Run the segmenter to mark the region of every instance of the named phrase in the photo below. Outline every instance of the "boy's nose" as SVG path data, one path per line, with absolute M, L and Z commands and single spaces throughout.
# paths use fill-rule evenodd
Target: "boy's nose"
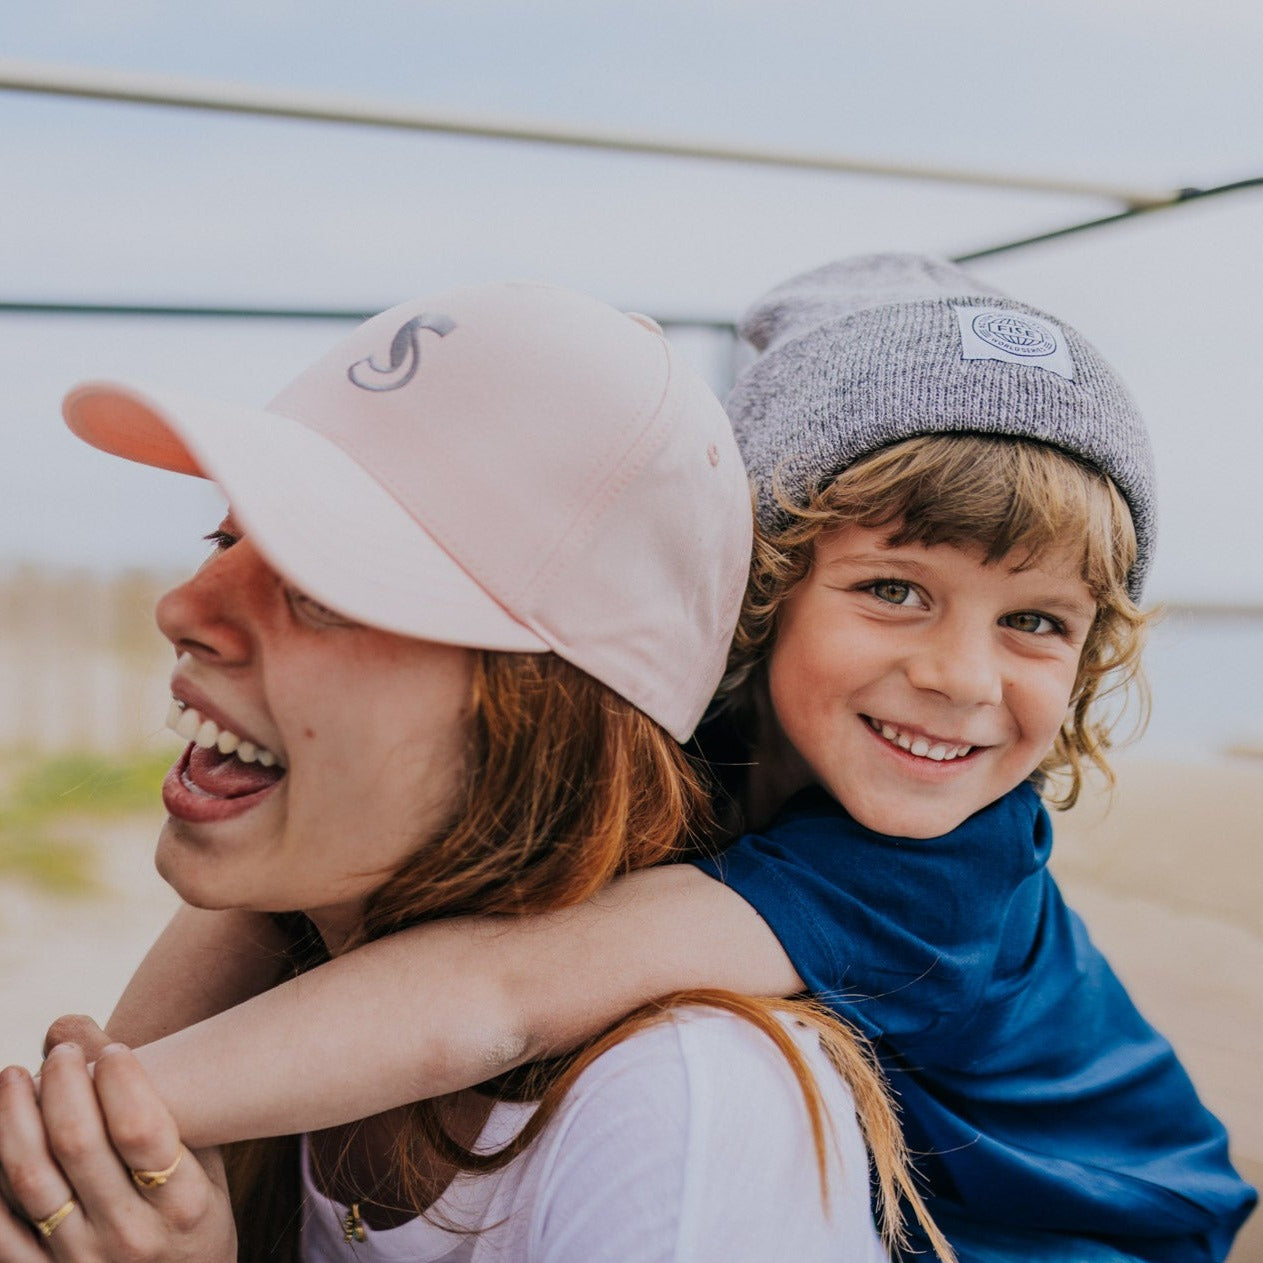
M 961 706 L 996 705 L 1003 699 L 1003 686 L 999 660 L 988 636 L 966 629 L 954 630 L 941 627 L 929 636 L 907 663 L 907 678 L 916 688 L 934 692 Z
M 165 593 L 158 601 L 155 612 L 158 628 L 180 654 L 187 653 L 196 658 L 222 666 L 240 665 L 250 659 L 254 640 L 252 608 L 261 584 L 274 575 L 247 540 L 240 540 L 227 549 L 215 554 L 183 583 Z

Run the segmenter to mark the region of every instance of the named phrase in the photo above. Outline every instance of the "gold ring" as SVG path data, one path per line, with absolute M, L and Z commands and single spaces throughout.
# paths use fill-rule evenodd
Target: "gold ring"
M 182 1145 L 174 1161 L 164 1169 L 158 1170 L 145 1170 L 131 1169 L 130 1174 L 133 1181 L 140 1189 L 152 1189 L 164 1186 L 179 1166 L 186 1151 Z
M 50 1238 L 61 1224 L 77 1206 L 77 1202 L 72 1197 L 46 1218 L 34 1220 L 34 1225 L 45 1238 Z

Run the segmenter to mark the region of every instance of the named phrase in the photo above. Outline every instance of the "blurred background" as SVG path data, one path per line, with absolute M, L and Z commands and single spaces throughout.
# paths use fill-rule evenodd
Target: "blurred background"
M 1263 1177 L 1263 1096 L 1257 1069 L 1263 1026 L 1263 562 L 1257 488 L 1263 463 L 1263 10 L 1242 0 L 1160 8 L 1128 0 L 1079 0 L 1009 9 L 983 0 L 908 0 L 897 6 L 843 0 L 401 1 L 161 4 L 10 0 L 0 41 L 0 452 L 0 978 L 11 996 L 0 1058 L 32 1062 L 47 1018 L 71 1008 L 101 1016 L 172 905 L 148 863 L 157 781 L 175 743 L 161 734 L 167 657 L 150 624 L 153 595 L 198 560 L 221 510 L 211 487 L 107 459 L 72 440 L 58 420 L 60 395 L 77 379 L 107 376 L 261 403 L 361 315 L 452 284 L 520 276 L 554 280 L 657 317 L 721 392 L 733 371 L 732 323 L 753 297 L 790 274 L 856 251 L 910 249 L 964 260 L 979 276 L 1077 325 L 1127 379 L 1152 425 L 1161 481 L 1161 539 L 1147 597 L 1166 608 L 1148 655 L 1155 705 L 1147 734 L 1121 755 L 1114 799 L 1100 792 L 1058 824 L 1061 879 L 1151 1016 L 1172 1035 L 1208 1100 L 1229 1121 L 1243 1168 Z M 1243 1241 L 1233 1260 L 1263 1259 L 1258 1238 Z

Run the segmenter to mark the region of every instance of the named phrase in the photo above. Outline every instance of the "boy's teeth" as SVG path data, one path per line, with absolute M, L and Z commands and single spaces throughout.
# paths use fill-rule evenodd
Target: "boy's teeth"
M 216 748 L 224 755 L 235 754 L 236 758 L 245 763 L 258 762 L 265 767 L 284 766 L 273 752 L 241 738 L 235 733 L 202 716 L 195 708 L 181 705 L 173 699 L 167 715 L 167 727 L 185 740 L 205 749 Z
M 888 741 L 915 756 L 939 762 L 962 758 L 970 753 L 974 747 L 969 745 L 953 745 L 942 742 L 931 743 L 928 739 L 920 736 L 912 737 L 901 732 L 888 723 L 877 721 L 870 721 L 870 725 Z

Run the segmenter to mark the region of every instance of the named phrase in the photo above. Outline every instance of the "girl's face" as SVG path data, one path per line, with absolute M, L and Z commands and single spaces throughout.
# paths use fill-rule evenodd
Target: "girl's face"
M 1071 556 L 1051 555 L 1020 567 L 1006 559 L 987 565 L 978 554 L 948 545 L 888 547 L 889 528 L 844 527 L 819 538 L 808 577 L 783 605 L 769 664 L 768 685 L 782 747 L 776 752 L 796 763 L 797 787 L 813 781 L 823 786 L 859 823 L 885 835 L 921 838 L 939 837 L 1028 778 L 1047 756 L 1066 717 L 1080 658 L 1097 607 Z
M 458 801 L 466 769 L 472 686 L 472 653 L 468 649 L 398 636 L 350 622 L 292 588 L 272 569 L 229 517 L 212 536 L 217 550 L 194 576 L 159 600 L 157 622 L 178 653 L 171 694 L 185 709 L 175 722 L 192 743 L 167 776 L 162 793 L 169 813 L 155 856 L 158 870 L 186 902 L 199 907 L 308 912 L 335 953 L 358 921 L 365 896 L 447 823 Z

